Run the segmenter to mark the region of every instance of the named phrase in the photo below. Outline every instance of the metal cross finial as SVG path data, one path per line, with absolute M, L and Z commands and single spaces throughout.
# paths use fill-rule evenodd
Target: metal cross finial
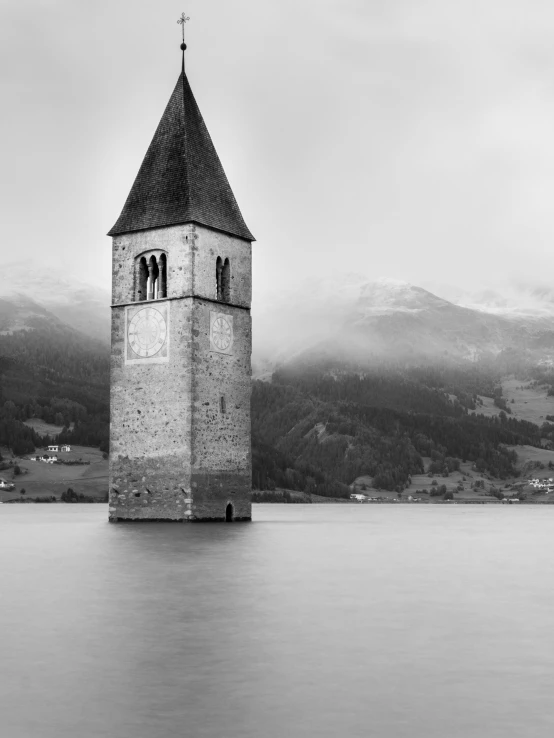
M 190 17 L 186 16 L 184 12 L 182 12 L 180 19 L 176 22 L 182 26 L 182 38 L 184 44 L 185 34 L 185 23 L 190 20 Z

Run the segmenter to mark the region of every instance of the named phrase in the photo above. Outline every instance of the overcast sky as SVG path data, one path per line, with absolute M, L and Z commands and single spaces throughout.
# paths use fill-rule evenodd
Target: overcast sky
M 3 0 L 0 21 L 0 73 L 2 162 L 0 190 L 4 263 L 21 260 L 79 274 L 80 278 L 109 287 L 111 241 L 105 235 L 118 216 L 180 71 L 180 30 L 176 22 L 183 9 L 192 18 L 187 25 L 187 72 L 194 92 L 248 226 L 254 234 L 254 284 L 258 301 L 273 286 L 345 272 L 405 279 L 421 285 L 433 281 L 457 286 L 550 280 L 554 270 L 554 4 L 549 0 L 182 0 Z

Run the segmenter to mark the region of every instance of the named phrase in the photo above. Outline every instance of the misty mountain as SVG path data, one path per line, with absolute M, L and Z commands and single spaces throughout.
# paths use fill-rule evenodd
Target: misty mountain
M 336 283 L 314 283 L 309 293 L 301 289 L 295 296 L 284 293 L 273 300 L 271 313 L 263 312 L 255 320 L 255 358 L 258 375 L 283 363 L 341 357 L 346 361 L 367 362 L 386 360 L 414 362 L 439 360 L 466 361 L 501 358 L 509 351 L 523 359 L 533 363 L 554 361 L 554 315 L 547 317 L 546 309 L 537 313 L 511 310 L 504 314 L 462 306 L 409 283 L 383 279 L 371 282 L 349 277 L 336 287 Z
M 554 350 L 554 322 L 546 324 L 541 320 L 520 317 L 510 318 L 456 305 L 421 288 L 409 284 L 380 282 L 363 285 L 357 304 L 337 337 L 344 353 L 399 359 L 445 357 L 472 361 L 484 357 L 495 357 L 507 349 Z
M 423 285 L 431 292 L 447 299 L 455 304 L 484 312 L 516 319 L 521 318 L 554 322 L 554 288 L 549 284 L 535 284 L 523 283 L 516 285 L 507 285 L 502 288 L 463 288 L 459 286 L 448 286 L 438 283 L 431 282 Z
M 81 443 L 107 446 L 109 414 L 109 349 L 106 343 L 70 326 L 44 307 L 28 297 L 17 294 L 0 300 L 0 445 L 7 445 L 17 453 L 32 451 L 39 440 L 23 423 L 30 418 L 38 418 L 60 427 L 74 425 L 74 429 L 66 440 Z
M 479 415 L 478 396 L 501 398 L 500 380 L 507 361 L 523 356 L 530 364 L 549 361 L 554 353 L 552 322 L 544 317 L 504 315 L 462 306 L 414 285 L 391 280 L 368 281 L 357 275 L 311 283 L 310 290 L 285 290 L 267 302 L 268 309 L 255 313 L 255 360 L 266 351 L 266 364 L 272 383 L 255 382 L 252 401 L 253 456 L 253 484 L 268 490 L 276 485 L 324 495 L 349 495 L 348 486 L 357 475 L 371 475 L 383 489 L 401 489 L 422 467 L 422 457 L 431 456 L 438 465 L 452 465 L 455 457 L 473 461 L 478 468 L 500 479 L 515 474 L 513 454 L 504 451 L 504 444 L 540 445 L 542 438 L 550 439 L 551 431 L 510 417 L 489 419 Z M 108 309 L 95 313 L 100 295 L 77 286 L 70 280 L 57 282 L 57 295 L 49 293 L 50 285 L 37 275 L 31 297 L 13 289 L 0 298 L 0 442 L 22 452 L 38 441 L 23 422 L 33 416 L 66 428 L 59 440 L 107 447 L 109 398 L 109 348 L 93 335 L 109 333 Z M 83 309 L 85 331 L 69 321 L 73 304 Z
M 47 311 L 47 317 L 51 320 L 53 316 L 69 326 L 83 332 L 94 339 L 109 343 L 110 337 L 110 295 L 108 290 L 99 288 L 81 281 L 69 275 L 60 276 L 59 269 L 53 275 L 51 268 L 30 268 L 24 264 L 11 264 L 6 269 L 7 278 L 0 283 L 0 300 L 15 306 L 19 316 L 16 328 L 25 327 L 25 304 L 32 300 L 33 307 L 29 306 L 30 312 L 27 319 L 33 321 L 34 317 L 39 317 L 39 307 Z M 2 307 L 3 316 L 7 316 L 9 309 L 5 303 Z
M 52 328 L 63 330 L 66 325 L 55 315 L 31 299 L 21 294 L 15 294 L 0 299 L 0 335 L 5 335 L 15 331 L 38 330 Z
M 253 454 L 253 484 L 263 490 L 283 487 L 309 493 L 340 496 L 357 476 L 371 476 L 376 487 L 401 492 L 413 474 L 422 473 L 424 457 L 431 457 L 436 469 L 454 468 L 460 459 L 472 461 L 477 470 L 501 479 L 517 475 L 514 455 L 505 445 L 540 445 L 542 440 L 552 441 L 552 430 L 512 418 L 502 396 L 501 378 L 508 372 L 521 372 L 525 377 L 545 380 L 554 358 L 554 318 L 548 318 L 548 306 L 536 313 L 525 308 L 493 311 L 462 306 L 417 286 L 394 280 L 369 281 L 351 275 L 344 279 L 314 281 L 308 290 L 284 291 L 270 302 L 273 309 L 256 317 L 255 375 L 272 382 L 254 382 L 252 404 Z M 485 417 L 479 413 L 479 397 L 489 397 L 507 412 L 500 417 Z M 538 375 L 532 370 L 542 364 Z
M 455 361 L 497 357 L 509 349 L 534 362 L 554 360 L 554 289 L 539 285 L 529 285 L 517 290 L 492 290 L 470 291 L 438 286 L 442 296 L 409 283 L 390 279 L 369 280 L 361 274 L 338 274 L 332 277 L 315 279 L 265 295 L 262 305 L 258 295 L 253 311 L 255 375 L 270 372 L 279 364 L 301 357 L 340 354 L 347 360 L 368 361 L 386 359 L 417 361 L 448 357 Z M 87 284 L 68 275 L 51 277 L 48 270 L 17 264 L 8 267 L 9 278 L 0 285 L 0 331 L 38 326 L 44 318 L 56 326 L 55 319 L 95 339 L 109 343 L 110 317 L 110 296 L 108 291 Z

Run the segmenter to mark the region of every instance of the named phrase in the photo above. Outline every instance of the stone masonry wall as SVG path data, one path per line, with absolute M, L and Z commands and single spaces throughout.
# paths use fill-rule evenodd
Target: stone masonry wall
M 196 295 L 216 300 L 216 261 L 218 256 L 229 258 L 231 266 L 231 303 L 251 308 L 251 244 L 240 239 L 193 224 L 187 224 L 121 235 L 113 238 L 113 263 L 112 304 L 121 304 L 133 302 L 136 294 L 135 265 L 137 258 L 146 253 L 164 251 L 168 255 L 167 270 L 167 298 Z
M 167 297 L 179 297 L 183 295 L 192 295 L 192 245 L 194 241 L 195 227 L 191 225 L 179 225 L 171 227 L 144 231 L 117 236 L 113 238 L 112 304 L 123 304 L 133 302 L 136 294 L 135 275 L 136 258 L 147 252 L 154 251 L 165 251 L 168 257 L 167 268 Z
M 225 305 L 218 306 L 199 300 L 195 302 L 193 314 L 193 346 L 196 368 L 193 380 L 193 407 L 192 488 L 196 515 L 209 518 L 224 517 L 226 505 L 232 502 L 235 518 L 251 518 L 251 431 L 250 408 L 251 384 L 251 319 L 249 311 Z M 231 355 L 210 351 L 210 313 L 213 309 L 233 317 L 234 339 Z
M 195 515 L 204 518 L 224 518 L 227 503 L 233 504 L 235 518 L 251 519 L 251 425 L 250 416 L 252 335 L 250 310 L 252 293 L 251 266 L 251 243 L 197 225 L 193 247 L 193 288 L 195 294 L 212 299 L 216 297 L 216 261 L 218 256 L 230 261 L 230 305 L 196 300 L 193 313 L 193 346 L 195 370 L 193 380 L 193 426 L 192 485 Z M 210 311 L 233 315 L 234 341 L 231 355 L 210 351 Z M 225 412 L 221 411 L 220 403 L 223 396 L 225 404 Z M 238 308 L 233 305 L 240 305 L 247 309 Z
M 113 518 L 155 518 L 184 519 L 190 509 L 190 485 L 192 433 L 191 426 L 192 377 L 191 364 L 191 299 L 180 301 L 170 301 L 169 338 L 169 362 L 163 363 L 125 365 L 124 353 L 125 331 L 125 307 L 112 309 L 111 407 L 110 440 L 110 513 Z
M 252 296 L 251 257 L 251 244 L 241 239 L 198 226 L 196 226 L 194 231 L 189 234 L 189 238 L 193 245 L 193 286 L 194 294 L 199 296 L 216 299 L 216 261 L 219 255 L 223 261 L 229 257 L 231 274 L 230 287 L 230 303 L 250 309 Z
M 114 237 L 113 256 L 111 393 L 110 466 L 110 519 L 224 519 L 227 502 L 233 503 L 235 518 L 251 519 L 250 355 L 251 351 L 251 246 L 248 242 L 190 224 Z M 143 304 L 163 303 L 169 305 L 169 362 L 125 365 L 125 304 L 132 303 L 135 293 L 135 261 L 143 252 L 162 249 L 168 256 L 167 299 Z M 210 310 L 233 315 L 234 342 L 231 356 L 210 351 Z M 231 260 L 231 302 L 246 309 L 215 302 L 215 266 L 217 255 Z M 225 397 L 225 413 L 220 408 L 220 397 Z

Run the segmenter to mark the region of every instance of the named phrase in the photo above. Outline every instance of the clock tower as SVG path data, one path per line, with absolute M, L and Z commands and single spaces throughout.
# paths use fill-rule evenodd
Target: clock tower
M 250 415 L 251 368 L 251 244 L 254 239 L 244 221 L 189 84 L 183 68 L 122 211 L 109 235 L 113 237 L 113 263 L 111 360 L 110 472 L 109 513 L 111 521 L 138 520 L 251 520 L 251 438 Z

